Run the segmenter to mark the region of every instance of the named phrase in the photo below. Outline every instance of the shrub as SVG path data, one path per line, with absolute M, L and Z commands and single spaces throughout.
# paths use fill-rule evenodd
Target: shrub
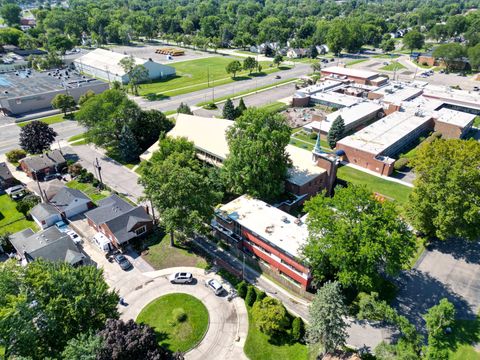
M 174 322 L 176 323 L 180 323 L 186 321 L 187 319 L 187 315 L 183 308 L 175 308 L 172 312 Z
M 40 198 L 32 194 L 26 196 L 16 204 L 16 210 L 21 213 L 26 217 L 27 217 L 28 212 L 36 205 L 40 202 Z
M 236 288 L 239 296 L 244 299 L 246 299 L 245 298 L 247 294 L 248 286 L 246 282 L 245 281 L 241 281 L 237 286 Z
M 68 173 L 73 177 L 77 176 L 81 174 L 82 174 L 82 170 L 85 174 L 87 170 L 83 169 L 82 165 L 78 163 L 75 163 L 73 164 L 68 165 Z
M 256 295 L 256 291 L 254 287 L 250 285 L 248 288 L 247 293 L 245 299 L 246 305 L 250 307 L 255 303 L 257 297 Z
M 86 171 L 82 171 L 79 176 L 78 179 L 79 182 L 82 183 L 89 183 L 93 182 L 94 178 L 94 175 L 91 173 Z
M 98 179 L 94 178 L 92 182 L 92 185 L 97 188 L 98 186 L 99 188 L 100 183 Z
M 258 291 L 256 297 L 256 301 L 260 301 L 264 299 L 266 297 L 266 293 L 263 291 Z
M 18 163 L 21 159 L 25 158 L 27 154 L 25 150 L 21 149 L 15 149 L 6 153 L 6 157 L 9 162 L 12 163 Z
M 408 165 L 409 161 L 409 159 L 407 158 L 401 158 L 397 160 L 394 165 L 394 169 L 398 171 L 398 170 L 402 170 Z
M 204 109 L 210 110 L 214 110 L 218 108 L 216 104 L 212 102 L 209 103 L 204 106 Z
M 309 135 L 309 138 L 313 140 L 316 140 L 318 136 L 318 133 L 312 131 Z
M 292 322 L 292 330 L 291 334 L 293 339 L 296 341 L 300 341 L 303 339 L 304 335 L 305 328 L 303 320 L 299 317 L 295 317 Z

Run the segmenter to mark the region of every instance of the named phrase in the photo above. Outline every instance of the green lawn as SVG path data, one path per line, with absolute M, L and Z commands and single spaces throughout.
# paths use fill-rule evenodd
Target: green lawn
M 278 360 L 282 359 L 295 360 L 303 360 L 307 359 L 307 346 L 299 343 L 290 343 L 287 336 L 283 339 L 277 338 L 273 340 L 256 328 L 255 320 L 252 315 L 251 309 L 247 306 L 249 322 L 249 328 L 247 337 L 244 348 L 245 354 L 252 360 Z
M 162 296 L 151 302 L 141 311 L 136 320 L 139 323 L 144 323 L 154 328 L 159 344 L 165 348 L 173 352 L 179 351 L 184 352 L 196 346 L 203 338 L 208 328 L 209 319 L 209 315 L 205 306 L 199 299 L 187 294 L 174 293 Z M 186 319 L 183 321 L 175 321 L 174 314 L 177 311 L 186 313 Z
M 37 227 L 35 223 L 26 219 L 23 215 L 16 210 L 16 202 L 11 199 L 7 194 L 3 194 L 5 195 L 0 195 L 0 234 L 10 233 L 12 234 L 22 230 L 26 228 L 32 228 L 32 230 L 36 231 Z
M 396 58 L 397 58 L 401 55 L 395 54 L 378 54 L 380 55 L 375 55 L 371 58 L 389 59 Z
M 367 58 L 363 58 L 365 59 L 357 59 L 347 62 L 346 64 L 347 68 L 349 66 L 351 66 L 355 64 L 361 63 L 366 61 L 370 59 Z
M 456 320 L 454 325 L 452 326 L 453 334 L 448 339 L 448 346 L 450 350 L 449 360 L 480 360 L 480 352 L 476 351 L 473 345 L 476 343 L 480 342 L 480 313 L 475 320 Z
M 297 79 L 295 78 L 288 78 L 290 79 L 286 79 L 263 86 L 255 88 L 240 92 L 234 93 L 234 94 L 216 98 L 213 101 L 215 102 L 219 102 L 225 100 L 229 98 L 236 98 L 243 95 L 252 93 L 266 89 L 281 85 L 286 83 L 295 81 Z M 203 106 L 212 102 L 212 99 L 208 101 L 204 101 L 196 104 L 196 106 Z
M 147 241 L 148 249 L 142 253 L 142 257 L 153 267 L 157 270 L 177 266 L 180 264 L 184 266 L 190 266 L 202 268 L 206 268 L 207 264 L 206 260 L 192 252 L 192 251 L 188 246 L 177 243 L 175 247 L 170 247 L 170 236 L 159 233 L 153 233 Z
M 65 119 L 63 114 L 59 114 L 51 116 L 37 119 L 34 120 L 38 120 L 45 123 L 49 125 L 65 121 L 66 119 Z M 20 127 L 23 127 L 27 125 L 31 121 L 27 121 L 18 123 L 16 124 Z
M 316 143 L 316 139 L 317 138 L 313 139 L 308 135 L 302 131 L 298 131 L 292 134 L 292 140 L 298 139 L 301 140 L 296 143 L 303 144 L 308 143 L 313 147 Z M 326 136 L 321 136 L 320 140 L 320 144 L 322 148 L 326 151 L 331 151 L 331 149 L 328 143 L 325 139 L 326 139 Z
M 111 193 L 107 190 L 100 191 L 99 189 L 95 188 L 92 184 L 88 183 L 81 183 L 75 180 L 72 180 L 65 185 L 70 188 L 77 189 L 83 192 L 92 199 L 93 202 L 95 203 L 104 198 L 108 197 Z
M 285 103 L 276 101 L 278 102 L 273 102 L 266 105 L 260 107 L 260 109 L 276 113 L 276 112 L 280 112 L 284 110 L 289 107 Z
M 85 138 L 86 137 L 86 133 L 80 133 L 82 134 L 75 135 L 69 138 L 68 141 L 69 142 L 74 142 Z
M 261 76 L 264 74 L 253 74 L 249 76 L 247 72 L 244 71 L 237 74 L 235 80 L 225 71 L 226 65 L 235 59 L 227 57 L 212 57 L 170 64 L 176 69 L 176 76 L 166 80 L 144 84 L 140 87 L 140 95 L 156 100 L 199 90 L 210 87 L 214 84 L 216 86 L 226 84 L 234 81 L 238 81 L 250 79 L 255 76 Z M 263 73 L 279 71 L 279 69 L 269 66 L 272 62 L 260 62 L 263 68 Z M 244 59 L 238 59 L 240 62 Z
M 337 177 L 351 183 L 365 186 L 371 191 L 382 195 L 388 198 L 396 200 L 401 204 L 403 204 L 408 200 L 408 196 L 412 190 L 412 188 L 406 186 L 395 182 L 389 181 L 356 169 L 346 166 L 342 166 L 338 168 Z
M 384 66 L 380 68 L 380 70 L 389 71 L 398 71 L 402 69 L 406 69 L 406 67 L 400 63 L 396 61 L 392 61 L 389 65 Z
M 473 126 L 478 127 L 480 127 L 480 116 L 476 116 L 474 120 Z

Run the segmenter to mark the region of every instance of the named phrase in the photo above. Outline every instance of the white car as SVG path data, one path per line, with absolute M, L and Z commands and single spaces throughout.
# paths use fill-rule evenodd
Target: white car
M 185 272 L 179 272 L 177 273 L 171 274 L 169 277 L 169 281 L 172 283 L 182 284 L 191 283 L 193 280 L 193 276 L 191 273 Z
M 74 243 L 78 244 L 82 242 L 82 238 L 73 230 L 70 229 L 66 231 L 66 234 L 70 236 L 70 237 L 74 242 Z
M 208 279 L 206 283 L 206 285 L 216 294 L 214 295 L 218 295 L 222 293 L 224 289 L 220 283 L 217 280 L 213 279 Z

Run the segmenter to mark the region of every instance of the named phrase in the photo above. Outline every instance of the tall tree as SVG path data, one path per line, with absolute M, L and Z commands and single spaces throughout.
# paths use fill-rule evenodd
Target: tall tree
M 125 322 L 123 320 L 109 319 L 106 323 L 105 329 L 101 330 L 98 335 L 103 341 L 103 345 L 96 357 L 97 360 L 132 360 L 136 359 L 153 360 L 164 360 L 168 359 L 167 353 L 163 348 L 159 346 L 154 330 L 146 324 L 137 324 L 131 319 Z
M 319 289 L 312 302 L 309 308 L 310 323 L 307 328 L 306 337 L 308 345 L 315 345 L 319 343 L 326 352 L 333 352 L 339 347 L 345 345 L 347 334 L 346 330 L 348 326 L 345 319 L 347 315 L 347 310 L 339 282 L 327 282 Z
M 158 140 L 161 135 L 170 131 L 174 125 L 172 121 L 164 115 L 165 114 L 157 110 L 150 110 L 142 111 L 137 119 L 129 124 L 130 129 L 134 135 L 135 139 L 140 151 L 145 151 Z
M 475 69 L 479 69 L 480 67 L 480 43 L 468 49 L 468 57 L 472 68 Z
M 282 115 L 255 108 L 248 108 L 236 121 L 234 125 L 227 131 L 227 139 L 230 151 L 222 169 L 222 174 L 228 189 L 237 195 L 246 193 L 265 200 L 273 200 L 283 192 L 290 160 L 286 150 L 290 137 L 290 129 L 285 119 Z
M 54 263 L 41 260 L 37 260 L 22 268 L 12 269 L 11 262 L 0 264 L 0 284 L 2 288 L 0 292 L 0 331 L 1 343 L 6 345 L 6 356 L 28 356 L 34 359 L 43 359 L 55 354 L 60 354 L 70 339 L 76 337 L 78 333 L 94 332 L 103 327 L 107 317 L 118 317 L 117 307 L 118 295 L 110 291 L 103 277 L 102 270 L 92 266 L 73 267 L 65 263 Z M 8 276 L 15 283 L 15 287 L 10 286 L 8 282 L 1 281 Z
M 428 335 L 428 345 L 425 354 L 425 359 L 430 360 L 449 360 L 449 345 L 447 341 L 445 332 L 446 328 L 452 326 L 454 322 L 456 313 L 454 305 L 445 298 L 440 300 L 439 304 L 430 308 L 424 316 L 426 324 L 426 328 Z
M 278 69 L 279 65 L 283 62 L 283 56 L 281 54 L 277 54 L 277 56 L 276 54 L 273 60 L 273 62 L 277 67 Z
M 121 157 L 126 163 L 134 162 L 138 161 L 138 157 L 140 152 L 137 142 L 134 135 L 132 131 L 128 125 L 124 125 L 120 135 L 119 149 Z
M 319 54 L 316 46 L 314 45 L 313 44 L 310 48 L 310 58 L 315 59 L 317 58 Z
M 248 57 L 244 59 L 243 64 L 243 69 L 247 71 L 248 69 L 250 75 L 254 69 L 255 69 L 257 65 L 257 61 L 252 57 Z
M 31 154 L 37 154 L 41 153 L 46 150 L 50 149 L 50 145 L 55 141 L 57 134 L 52 128 L 45 123 L 40 121 L 34 120 L 23 127 L 20 131 L 20 140 L 19 142 L 22 149 Z
M 77 337 L 69 340 L 65 348 L 62 353 L 62 359 L 75 360 L 96 360 L 99 352 L 103 345 L 103 339 L 100 337 L 92 334 L 88 335 L 84 333 L 80 333 Z
M 21 7 L 16 4 L 12 3 L 5 3 L 0 9 L 0 16 L 4 19 L 8 26 L 12 26 L 20 24 Z
M 67 113 L 69 111 L 70 111 L 75 108 L 76 104 L 74 99 L 71 95 L 65 94 L 57 94 L 53 99 L 51 103 L 54 109 L 60 109 L 64 114 L 65 117 Z
M 174 231 L 180 231 L 191 237 L 195 232 L 203 231 L 204 225 L 209 222 L 214 212 L 214 207 L 221 199 L 221 195 L 209 176 L 209 168 L 203 166 L 196 157 L 194 148 L 192 143 L 183 138 L 178 139 L 164 138 L 160 142 L 158 151 L 154 153 L 147 166 L 143 168 L 142 176 L 139 181 L 145 188 L 145 196 L 152 201 L 159 214 L 162 224 L 171 236 L 171 245 L 174 246 Z
M 416 30 L 411 30 L 404 36 L 403 41 L 404 46 L 412 52 L 413 52 L 414 49 L 420 49 L 424 46 L 425 40 L 424 36 L 418 31 Z
M 236 114 L 236 118 L 240 116 L 244 113 L 247 108 L 244 102 L 243 98 L 240 98 L 239 104 L 238 105 L 235 109 Z
M 333 122 L 327 135 L 327 138 L 330 148 L 335 148 L 337 142 L 344 137 L 345 127 L 344 121 L 342 117 L 338 116 Z
M 226 67 L 226 72 L 229 74 L 233 74 L 233 78 L 235 78 L 237 73 L 242 70 L 242 64 L 237 60 L 232 60 Z
M 307 224 L 309 231 L 309 238 L 303 249 L 303 253 L 310 266 L 317 281 L 321 281 L 329 274 L 324 271 L 332 271 L 343 286 L 354 286 L 360 290 L 372 290 L 382 282 L 381 274 L 395 275 L 409 262 L 416 249 L 415 240 L 404 221 L 400 218 L 394 203 L 388 201 L 382 202 L 378 201 L 370 191 L 363 187 L 351 185 L 347 188 L 337 188 L 333 198 L 318 195 L 307 202 L 304 208 L 308 214 Z
M 72 40 L 67 36 L 62 34 L 58 34 L 53 36 L 48 39 L 48 47 L 50 51 L 57 51 L 62 55 L 66 53 L 66 51 L 71 50 L 74 46 L 74 44 Z
M 86 91 L 84 94 L 80 96 L 78 103 L 80 106 L 82 105 L 91 98 L 95 96 L 95 92 L 91 90 Z
M 193 113 L 190 108 L 186 103 L 181 102 L 181 103 L 177 109 L 177 113 L 181 113 L 191 115 L 193 115 Z
M 131 54 L 131 56 L 123 58 L 119 63 L 122 67 L 125 72 L 128 76 L 129 80 L 129 86 L 131 89 L 133 95 L 138 95 L 139 84 L 144 81 L 148 80 L 149 73 L 145 66 L 141 65 L 137 65 L 134 58 Z
M 445 64 L 448 71 L 454 70 L 456 64 L 460 64 L 463 66 L 462 58 L 466 55 L 466 51 L 465 47 L 460 44 L 456 43 L 450 43 L 446 44 L 443 44 L 436 47 L 433 51 L 432 55 L 436 58 L 443 60 Z M 459 69 L 462 70 L 463 68 Z
M 285 330 L 289 324 L 289 320 L 287 312 L 284 306 L 277 300 L 270 297 L 266 297 L 260 301 L 256 301 L 252 309 L 252 315 L 255 320 L 255 323 L 259 330 L 269 336 L 273 336 L 278 335 L 285 331 Z
M 415 185 L 408 201 L 407 214 L 412 225 L 429 236 L 435 236 L 442 240 L 452 237 L 462 237 L 476 242 L 480 234 L 480 218 L 478 214 L 480 210 L 480 144 L 474 140 L 451 139 L 447 140 L 439 139 L 421 146 L 412 162 L 416 176 Z
M 231 99 L 229 97 L 225 102 L 222 113 L 223 118 L 231 120 L 234 120 L 236 116 L 236 113 L 235 108 Z

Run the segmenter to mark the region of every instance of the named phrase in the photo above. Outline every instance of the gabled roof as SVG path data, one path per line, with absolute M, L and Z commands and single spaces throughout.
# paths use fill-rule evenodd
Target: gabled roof
M 4 162 L 0 162 L 0 183 L 13 179 L 13 175 L 11 173 L 6 163 Z
M 63 187 L 63 188 L 59 190 L 57 194 L 51 199 L 51 204 L 55 206 L 58 210 L 63 211 L 73 204 L 78 203 L 87 203 L 92 200 L 81 191 L 76 189 L 72 189 L 67 187 Z
M 152 219 L 142 206 L 138 206 L 125 213 L 118 216 L 106 222 L 105 224 L 110 230 L 114 235 L 117 240 L 120 244 L 125 242 L 136 237 L 137 236 L 133 229 L 136 225 L 148 223 L 152 222 Z
M 116 195 L 114 194 L 98 202 L 98 207 L 85 213 L 85 216 L 92 221 L 97 225 L 99 225 L 111 220 L 133 209 L 135 207 L 130 204 Z
M 25 252 L 30 253 L 35 251 L 49 244 L 54 243 L 60 239 L 64 237 L 70 238 L 67 234 L 63 233 L 55 227 L 51 227 L 35 233 L 30 229 L 23 230 L 10 236 L 10 241 L 20 255 Z
M 53 215 L 58 214 L 59 214 L 59 211 L 52 205 L 48 203 L 40 203 L 33 207 L 30 212 L 30 215 L 40 221 L 46 220 L 48 218 Z
M 53 167 L 56 165 L 60 165 L 65 163 L 66 161 L 62 153 L 58 150 L 54 150 L 43 154 L 34 156 L 26 158 L 21 160 L 21 162 L 26 164 L 29 169 L 33 171 L 39 171 L 44 169 Z
M 60 238 L 56 241 L 52 243 L 49 243 L 42 247 L 32 252 L 28 253 L 28 256 L 34 259 L 40 258 L 53 261 L 60 261 L 68 263 L 74 265 L 78 263 L 84 259 L 85 255 L 81 253 L 75 244 L 68 235 L 67 235 Z

